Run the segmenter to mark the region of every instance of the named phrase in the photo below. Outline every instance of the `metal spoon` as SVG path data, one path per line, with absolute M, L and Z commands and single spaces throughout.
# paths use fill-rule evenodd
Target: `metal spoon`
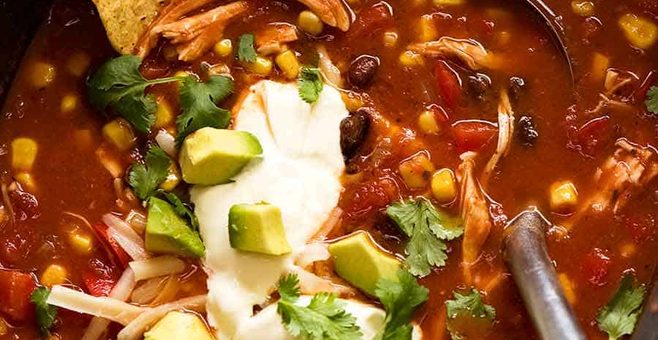
M 642 315 L 641 315 L 637 326 L 631 339 L 634 340 L 658 340 L 658 268 L 654 271 L 653 288 L 649 297 L 644 307 Z
M 575 316 L 567 302 L 560 285 L 552 261 L 548 255 L 544 233 L 548 229 L 548 224 L 542 215 L 535 209 L 531 209 L 520 214 L 509 223 L 504 232 L 504 253 L 505 259 L 523 299 L 526 309 L 530 315 L 534 325 L 541 338 L 547 340 L 559 339 L 564 340 L 584 340 L 585 336 L 579 325 Z

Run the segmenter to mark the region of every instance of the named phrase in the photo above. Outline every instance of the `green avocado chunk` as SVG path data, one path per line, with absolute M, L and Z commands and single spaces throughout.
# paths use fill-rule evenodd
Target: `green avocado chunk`
M 166 202 L 160 199 L 152 197 L 148 203 L 148 214 L 145 239 L 145 247 L 147 251 L 160 254 L 170 254 L 188 257 L 203 257 L 205 248 L 198 234 L 192 230 L 182 218 L 174 211 L 173 207 Z
M 393 280 L 397 279 L 396 273 L 402 268 L 401 262 L 391 255 L 382 251 L 366 231 L 358 231 L 329 245 L 328 249 L 334 261 L 334 268 L 339 276 L 371 296 L 375 296 L 375 290 L 377 282 L 382 278 Z
M 291 252 L 291 248 L 286 238 L 285 232 L 282 220 L 280 209 L 274 205 L 267 203 L 260 203 L 256 204 L 237 204 L 232 206 L 229 212 L 229 239 L 232 248 L 244 251 L 252 252 L 269 255 L 283 255 Z
M 148 331 L 144 333 L 144 340 L 160 340 L 179 339 L 202 340 L 215 340 L 200 317 L 192 313 L 177 311 L 171 311 L 161 319 Z
M 183 143 L 179 158 L 183 178 L 188 184 L 213 185 L 227 183 L 236 175 L 253 159 L 261 155 L 263 151 L 260 143 L 256 137 L 248 132 L 241 131 L 206 127 L 198 130 L 187 137 Z

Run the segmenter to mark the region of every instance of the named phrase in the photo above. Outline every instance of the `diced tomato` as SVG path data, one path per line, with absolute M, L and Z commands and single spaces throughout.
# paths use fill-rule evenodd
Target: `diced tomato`
M 580 127 L 576 132 L 572 142 L 576 149 L 582 153 L 591 156 L 595 154 L 599 147 L 610 141 L 612 136 L 612 131 L 609 116 L 603 116 L 592 119 Z
M 389 5 L 382 1 L 368 8 L 361 10 L 357 15 L 357 17 L 354 23 L 348 32 L 349 37 L 352 39 L 355 37 L 367 37 L 374 34 L 380 30 L 394 25 L 394 20 L 391 8 Z
M 95 296 L 108 296 L 111 290 L 116 283 L 117 279 L 116 275 L 110 266 L 97 259 L 94 259 L 89 262 L 89 268 L 82 273 L 82 279 L 89 293 Z
M 656 222 L 653 216 L 647 215 L 643 216 L 639 215 L 629 215 L 625 216 L 623 221 L 624 225 L 631 235 L 634 241 L 638 244 L 648 240 L 652 240 L 654 236 L 655 230 L 654 226 Z
M 452 131 L 456 145 L 459 152 L 472 151 L 477 151 L 487 144 L 497 134 L 498 130 L 494 124 L 487 121 L 471 120 L 459 121 L 452 125 Z
M 610 259 L 602 249 L 598 248 L 595 248 L 584 257 L 582 264 L 582 268 L 588 280 L 592 285 L 599 286 L 605 285 L 607 282 L 607 278 L 611 261 Z
M 106 247 L 109 256 L 117 261 L 121 265 L 125 268 L 131 260 L 129 256 L 119 245 L 114 239 L 110 238 L 107 232 L 107 226 L 104 224 L 98 224 L 92 225 L 97 237 L 103 242 Z
M 441 98 L 447 107 L 451 109 L 454 108 L 461 98 L 461 91 L 462 93 L 461 84 L 458 75 L 445 61 L 440 61 L 436 64 L 435 71 L 435 77 Z
M 14 321 L 24 321 L 32 317 L 34 310 L 33 306 L 30 301 L 30 297 L 36 286 L 35 280 L 31 274 L 13 270 L 5 269 L 0 269 L 0 312 Z
M 375 181 L 361 184 L 352 195 L 352 199 L 347 207 L 345 207 L 347 214 L 351 216 L 359 215 L 378 210 L 387 206 L 398 194 L 398 189 L 394 181 L 388 178 L 382 178 Z

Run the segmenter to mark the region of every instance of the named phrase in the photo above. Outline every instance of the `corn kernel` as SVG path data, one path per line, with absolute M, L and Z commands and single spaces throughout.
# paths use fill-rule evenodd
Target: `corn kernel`
M 433 0 L 433 2 L 434 6 L 438 7 L 449 6 L 460 5 L 464 3 L 464 1 L 462 0 Z
M 173 62 L 177 60 L 178 58 L 178 53 L 175 46 L 171 45 L 168 45 L 163 48 L 162 52 L 163 56 L 166 61 Z
M 180 172 L 175 164 L 172 163 L 169 169 L 168 174 L 166 178 L 160 185 L 160 189 L 167 191 L 171 191 L 180 183 L 181 179 Z
M 62 113 L 69 113 L 74 110 L 75 110 L 78 104 L 78 96 L 73 94 L 68 94 L 63 97 L 60 105 L 60 109 Z
M 67 68 L 70 74 L 79 77 L 83 76 L 87 71 L 89 67 L 90 63 L 90 58 L 86 52 L 79 51 L 72 54 L 67 63 Z
M 355 92 L 349 91 L 342 91 L 341 94 L 342 99 L 346 107 L 349 112 L 354 112 L 360 108 L 364 106 L 364 101 L 361 95 Z
M 255 61 L 251 63 L 247 64 L 247 69 L 251 72 L 261 76 L 267 76 L 271 73 L 273 68 L 273 64 L 271 60 L 267 58 L 261 56 L 257 56 Z
M 578 194 L 576 188 L 573 183 L 567 181 L 565 182 L 561 182 L 555 183 L 551 186 L 550 201 L 550 205 L 552 210 L 556 212 L 567 213 L 572 211 L 577 204 L 578 200 Z
M 434 170 L 434 166 L 428 157 L 423 153 L 419 153 L 408 159 L 402 162 L 399 166 L 400 173 L 404 181 L 409 188 L 422 188 L 426 186 L 431 175 Z
M 13 140 L 11 144 L 12 156 L 12 166 L 14 170 L 19 171 L 30 171 L 34 164 L 38 151 L 38 144 L 33 139 L 29 138 L 20 137 Z
M 621 28 L 629 42 L 636 47 L 642 49 L 647 49 L 653 45 L 658 37 L 658 27 L 648 19 L 629 13 L 622 16 L 618 22 Z
M 56 75 L 56 71 L 54 66 L 48 63 L 42 62 L 36 62 L 32 65 L 31 74 L 31 80 L 33 85 L 38 88 L 42 88 L 47 86 L 53 82 Z
M 169 125 L 173 122 L 174 118 L 174 114 L 171 106 L 165 98 L 161 97 L 156 99 L 157 103 L 157 109 L 155 113 L 156 118 L 154 124 L 154 128 L 161 128 Z
M 7 322 L 4 318 L 0 317 L 0 336 L 4 336 L 8 334 L 9 330 L 9 326 Z
M 606 74 L 610 64 L 610 61 L 608 57 L 598 52 L 594 52 L 593 57 L 591 73 L 591 79 L 594 81 L 598 81 L 603 80 Z
M 420 66 L 424 65 L 424 60 L 422 56 L 412 51 L 404 51 L 399 57 L 399 61 L 403 66 L 408 67 L 413 67 Z
M 623 257 L 627 258 L 631 257 L 636 253 L 637 249 L 637 247 L 632 243 L 626 243 L 620 246 L 620 255 Z
M 432 194 L 436 200 L 442 203 L 447 203 L 451 202 L 456 198 L 457 194 L 457 186 L 455 176 L 452 170 L 447 168 L 443 168 L 434 173 L 432 177 L 431 184 Z
M 397 32 L 389 31 L 388 32 L 384 32 L 383 37 L 383 43 L 385 47 L 390 48 L 394 47 L 397 45 L 398 39 L 399 37 Z
M 121 151 L 126 151 L 134 147 L 135 143 L 135 136 L 130 125 L 125 120 L 121 119 L 116 119 L 104 125 L 102 129 L 102 133 L 104 137 L 107 141 L 111 143 Z
M 435 40 L 438 38 L 438 32 L 432 17 L 431 15 L 424 15 L 420 17 L 419 23 L 418 36 L 421 42 L 425 42 Z
M 319 35 L 324 30 L 324 25 L 320 18 L 314 13 L 310 11 L 303 11 L 299 14 L 298 21 L 298 26 L 304 31 L 314 36 Z
M 50 264 L 41 275 L 40 283 L 47 287 L 51 287 L 54 285 L 61 284 L 66 282 L 68 273 L 66 269 L 62 266 L 57 264 Z
M 567 274 L 563 273 L 559 273 L 558 275 L 558 279 L 564 293 L 565 297 L 570 304 L 574 305 L 576 301 L 576 295 L 574 289 L 574 284 Z
M 281 70 L 286 78 L 291 79 L 296 79 L 299 73 L 300 65 L 297 57 L 293 51 L 289 50 L 283 52 L 276 56 L 275 61 L 280 70 Z
M 21 172 L 14 175 L 14 179 L 20 183 L 27 191 L 31 192 L 35 192 L 37 188 L 34 179 L 30 173 L 26 172 Z
M 575 0 L 571 2 L 572 11 L 577 15 L 585 17 L 594 15 L 595 6 L 593 2 L 589 1 Z
M 418 125 L 421 131 L 427 134 L 435 134 L 439 132 L 440 128 L 436 120 L 435 113 L 431 110 L 425 110 L 418 116 Z
M 231 55 L 233 50 L 232 45 L 232 41 L 229 39 L 222 39 L 222 40 L 215 44 L 213 48 L 214 53 L 219 56 L 221 57 L 225 57 Z
M 190 72 L 182 70 L 180 70 L 174 73 L 174 77 L 182 78 L 185 77 L 192 76 L 194 75 Z
M 69 235 L 69 243 L 73 250 L 77 253 L 81 255 L 88 255 L 92 252 L 94 244 L 93 239 L 91 236 L 78 230 L 74 230 Z

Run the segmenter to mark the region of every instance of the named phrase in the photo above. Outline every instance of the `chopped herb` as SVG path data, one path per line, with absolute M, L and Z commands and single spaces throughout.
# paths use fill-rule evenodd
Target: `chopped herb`
M 658 114 L 658 86 L 652 86 L 647 93 L 647 96 L 645 102 L 646 107 L 648 111 L 654 114 Z
M 141 59 L 135 56 L 128 55 L 118 57 L 110 60 L 101 66 L 89 79 L 87 83 L 88 93 L 90 103 L 100 110 L 104 110 L 110 107 L 127 120 L 140 132 L 147 133 L 155 121 L 154 113 L 157 109 L 157 105 L 152 95 L 147 95 L 144 91 L 148 86 L 180 80 L 181 78 L 173 77 L 148 80 L 143 77 L 139 70 Z
M 257 55 L 256 51 L 254 47 L 254 34 L 242 34 L 238 39 L 237 59 L 243 62 L 255 62 Z
M 413 328 L 410 323 L 415 309 L 428 299 L 428 289 L 418 284 L 416 280 L 410 273 L 405 270 L 400 270 L 397 274 L 398 280 L 379 279 L 375 292 L 386 311 L 385 326 L 378 339 L 385 340 L 408 340 L 412 338 L 412 332 Z
M 301 306 L 297 304 L 300 294 L 298 277 L 294 274 L 289 274 L 282 277 L 277 284 L 280 297 L 277 307 L 277 311 L 280 316 L 285 327 L 292 336 L 313 339 L 337 339 L 341 340 L 360 339 L 362 334 L 356 322 L 356 318 L 345 311 L 343 302 L 332 293 L 317 293 L 313 297 L 307 306 Z
M 46 302 L 50 292 L 47 288 L 43 287 L 38 287 L 31 293 L 30 301 L 35 305 L 36 319 L 40 331 L 43 335 L 48 336 L 50 335 L 50 330 L 54 322 L 57 315 L 57 307 L 50 305 Z
M 167 154 L 159 147 L 151 147 L 145 158 L 145 164 L 135 164 L 131 167 L 128 178 L 128 182 L 133 189 L 135 193 L 140 199 L 144 200 L 153 195 L 159 186 L 167 177 L 171 164 L 171 160 Z
M 192 77 L 188 77 L 184 79 L 180 91 L 180 104 L 183 109 L 182 113 L 177 119 L 177 127 L 178 131 L 177 140 L 178 144 L 182 143 L 186 136 L 195 131 L 204 127 L 225 128 L 228 126 L 230 119 L 230 111 L 217 107 L 216 103 L 221 101 L 229 95 L 230 95 L 233 89 L 233 83 L 231 79 L 225 76 L 213 76 L 205 83 L 201 83 Z
M 187 219 L 190 223 L 191 229 L 198 232 L 199 230 L 199 224 L 198 220 L 196 216 L 190 207 L 186 204 L 175 194 L 170 192 L 162 191 L 162 194 L 165 198 L 172 206 L 177 215 L 178 215 L 182 218 Z
M 421 277 L 428 275 L 432 266 L 443 266 L 447 258 L 445 242 L 459 237 L 464 233 L 461 220 L 450 216 L 434 207 L 430 201 L 422 197 L 413 199 L 394 203 L 387 208 L 386 213 L 409 238 L 405 251 L 407 256 L 406 264 L 411 274 Z
M 463 295 L 457 292 L 453 292 L 454 299 L 446 301 L 447 317 L 453 319 L 459 316 L 464 315 L 476 318 L 484 318 L 492 321 L 495 319 L 496 313 L 495 308 L 483 302 L 481 294 L 473 288 L 468 295 Z
M 596 320 L 600 329 L 608 334 L 610 340 L 620 338 L 624 335 L 632 334 L 640 313 L 645 293 L 645 286 L 634 286 L 635 277 L 631 274 L 625 274 L 617 291 L 607 305 L 602 308 L 599 312 Z
M 322 76 L 318 68 L 302 67 L 299 75 L 298 82 L 299 94 L 302 100 L 310 104 L 314 103 L 318 100 L 319 96 L 323 89 L 324 83 L 323 85 Z

